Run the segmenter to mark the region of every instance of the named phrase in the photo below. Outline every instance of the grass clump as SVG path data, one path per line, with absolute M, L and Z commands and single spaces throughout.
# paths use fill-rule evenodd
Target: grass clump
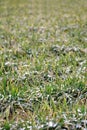
M 0 2 L 0 128 L 3 130 L 23 129 L 39 130 L 58 129 L 62 130 L 66 129 L 75 130 L 81 129 L 82 130 L 87 128 L 87 56 L 86 58 L 87 52 L 87 15 L 86 16 L 87 8 L 87 2 L 82 0 L 72 0 L 74 1 L 69 0 L 65 1 L 61 0 L 49 0 L 45 0 L 41 1 L 37 0 L 30 1 L 26 0 L 27 1 L 19 0 L 21 1 L 13 0 L 15 1 L 7 0 L 1 1 Z

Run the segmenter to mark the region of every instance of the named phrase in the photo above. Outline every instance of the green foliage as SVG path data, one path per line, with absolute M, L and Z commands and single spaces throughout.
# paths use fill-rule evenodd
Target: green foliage
M 25 0 L 0 0 L 0 128 L 4 130 L 17 129 L 30 129 L 34 130 L 53 129 L 82 129 L 86 129 L 87 123 L 87 55 L 87 12 L 87 0 L 72 0 L 74 1 L 68 0 L 33 0 L 29 1 L 29 0 L 23 1 Z

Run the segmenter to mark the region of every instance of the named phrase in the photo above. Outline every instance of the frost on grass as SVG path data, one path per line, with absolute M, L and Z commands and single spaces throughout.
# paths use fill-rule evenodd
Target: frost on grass
M 0 129 L 16 129 L 20 130 L 29 129 L 34 130 L 58 129 L 63 130 L 65 129 L 76 130 L 80 129 L 85 130 L 87 126 L 87 78 L 87 55 L 87 21 L 86 23 L 87 16 L 86 14 L 87 2 L 82 0 L 78 1 L 63 1 L 55 0 L 57 1 L 50 0 L 50 4 L 47 0 L 46 4 L 45 1 L 30 1 L 26 0 L 26 2 L 22 1 L 18 2 L 18 1 L 12 2 L 8 0 L 8 3 L 6 0 L 1 2 L 0 13 L 1 14 L 0 19 L 0 78 Z

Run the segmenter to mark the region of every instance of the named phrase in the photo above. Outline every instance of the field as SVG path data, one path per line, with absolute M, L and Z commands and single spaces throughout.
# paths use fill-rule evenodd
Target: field
M 24 0 L 0 0 L 0 130 L 87 130 L 87 0 Z

